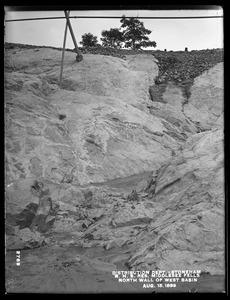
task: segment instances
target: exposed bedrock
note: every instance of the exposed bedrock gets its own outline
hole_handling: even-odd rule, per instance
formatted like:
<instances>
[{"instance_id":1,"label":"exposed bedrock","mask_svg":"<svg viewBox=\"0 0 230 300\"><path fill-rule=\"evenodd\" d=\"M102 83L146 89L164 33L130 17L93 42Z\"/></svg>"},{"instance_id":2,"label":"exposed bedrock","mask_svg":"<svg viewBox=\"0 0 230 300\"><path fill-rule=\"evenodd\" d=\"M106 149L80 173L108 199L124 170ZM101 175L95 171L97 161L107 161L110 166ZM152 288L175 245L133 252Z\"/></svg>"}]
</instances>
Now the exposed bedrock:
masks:
<instances>
[{"instance_id":1,"label":"exposed bedrock","mask_svg":"<svg viewBox=\"0 0 230 300\"><path fill-rule=\"evenodd\" d=\"M18 49L7 49L5 56L5 140L6 228L8 249L20 249L37 247L51 242L60 234L67 236L64 242L89 247L94 246L106 249L128 246L130 250L128 262L131 269L151 269L201 269L216 275L224 272L224 185L223 162L223 64L219 63L184 85L170 82L155 85L154 81L158 74L157 60L150 54L127 55L125 59L102 55L85 54L82 62L76 62L74 53L66 51L62 83L59 84L61 52L53 49Z\"/></svg>"}]
</instances>

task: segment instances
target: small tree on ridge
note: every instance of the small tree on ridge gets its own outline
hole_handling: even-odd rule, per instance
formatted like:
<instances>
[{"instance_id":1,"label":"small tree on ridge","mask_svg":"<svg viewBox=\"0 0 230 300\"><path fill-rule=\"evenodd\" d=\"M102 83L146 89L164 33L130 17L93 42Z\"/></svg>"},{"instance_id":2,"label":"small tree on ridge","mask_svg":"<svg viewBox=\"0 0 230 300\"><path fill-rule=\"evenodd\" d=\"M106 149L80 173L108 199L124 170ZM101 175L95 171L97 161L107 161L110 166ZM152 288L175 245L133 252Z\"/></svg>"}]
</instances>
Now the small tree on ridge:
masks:
<instances>
[{"instance_id":1,"label":"small tree on ridge","mask_svg":"<svg viewBox=\"0 0 230 300\"><path fill-rule=\"evenodd\" d=\"M150 41L148 36L147 35L151 34L152 31L147 29L144 27L144 23L138 20L137 18L133 17L128 18L127 19L125 15L123 15L121 20L119 21L122 23L121 28L123 28L123 35L125 43L125 48L138 49L142 47L146 48L147 47L156 47L156 42L154 41Z\"/></svg>"},{"instance_id":2,"label":"small tree on ridge","mask_svg":"<svg viewBox=\"0 0 230 300\"><path fill-rule=\"evenodd\" d=\"M82 41L79 43L82 44L83 47L91 47L96 46L98 42L97 37L90 33L85 33L87 34L82 35Z\"/></svg>"},{"instance_id":3,"label":"small tree on ridge","mask_svg":"<svg viewBox=\"0 0 230 300\"><path fill-rule=\"evenodd\" d=\"M118 28L112 28L109 30L103 30L101 34L102 36L101 40L102 42L102 46L107 47L117 48L121 48L122 42L124 41L123 34Z\"/></svg>"}]
</instances>

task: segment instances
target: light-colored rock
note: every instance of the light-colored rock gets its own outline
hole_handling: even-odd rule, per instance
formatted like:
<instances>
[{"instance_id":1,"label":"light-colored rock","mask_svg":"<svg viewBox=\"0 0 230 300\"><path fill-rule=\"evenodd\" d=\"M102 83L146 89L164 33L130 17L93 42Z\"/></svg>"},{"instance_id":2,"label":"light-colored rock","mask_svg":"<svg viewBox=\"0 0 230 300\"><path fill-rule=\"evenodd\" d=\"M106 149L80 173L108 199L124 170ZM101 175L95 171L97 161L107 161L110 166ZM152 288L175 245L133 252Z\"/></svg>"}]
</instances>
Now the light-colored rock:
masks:
<instances>
[{"instance_id":1,"label":"light-colored rock","mask_svg":"<svg viewBox=\"0 0 230 300\"><path fill-rule=\"evenodd\" d=\"M219 64L195 79L194 84L191 88L191 96L186 99L181 88L169 82L158 96L164 100L154 102L150 100L149 89L158 73L156 61L152 55L130 55L124 60L109 56L86 54L83 61L76 62L74 53L66 52L62 82L59 86L61 51L46 49L25 49L14 55L10 49L5 56L6 142L6 205L8 233L6 237L7 248L14 249L32 248L43 244L43 237L39 232L49 228L49 234L53 234L53 239L65 245L73 244L85 247L100 247L108 250L114 247L128 247L130 252L129 266L134 269L197 269L214 274L223 274L224 264L224 195L223 148L223 65ZM39 204L36 226L32 226L34 233L29 228L19 229L15 221L16 217L31 203ZM51 203L43 201L30 191L35 179L49 188L46 201L50 197ZM135 189L138 196L132 201L127 196ZM143 174L152 171L152 180L146 178Z\"/></svg>"},{"instance_id":2,"label":"light-colored rock","mask_svg":"<svg viewBox=\"0 0 230 300\"><path fill-rule=\"evenodd\" d=\"M152 196L152 201L163 204L162 210L151 223L148 234L142 236L136 241L139 246L135 245L138 249L135 254L131 259L131 265L140 269L147 268L155 268L171 270L174 269L198 269L209 272L212 274L224 274L224 202L224 190L223 135L222 129L203 133L197 134L188 139L181 154L177 156L159 171L156 181L155 195Z\"/></svg>"},{"instance_id":3,"label":"light-colored rock","mask_svg":"<svg viewBox=\"0 0 230 300\"><path fill-rule=\"evenodd\" d=\"M162 144L162 138L167 130L159 117L150 115L146 105L151 102L149 98L148 87L157 74L158 70L153 55L129 56L126 61L121 59L99 55L86 54L82 62L76 63L74 53L66 53L62 85L58 86L60 67L61 52L48 49L33 50L29 49L20 52L20 56L10 57L6 54L6 105L8 109L10 118L8 122L11 126L6 134L6 151L9 158L7 177L9 183L22 177L27 178L44 177L58 183L65 182L69 183L84 184L91 182L101 182L105 180L132 175L147 170L154 165L158 168L163 161L171 156L170 141L173 149L178 148L180 143L175 136ZM33 67L39 64L39 70L44 72L34 74ZM20 86L15 89L11 85L12 79ZM45 85L51 88L49 93L41 88ZM42 60L48 56L52 56L52 60ZM66 115L64 119L59 118L60 113ZM20 169L14 166L20 162Z\"/></svg>"},{"instance_id":4,"label":"light-colored rock","mask_svg":"<svg viewBox=\"0 0 230 300\"><path fill-rule=\"evenodd\" d=\"M187 140L182 151L158 171L157 177L154 172L155 193L150 192L148 198L140 196L139 202L119 202L118 198L112 205L114 210L105 211L105 217L86 229L85 234L92 234L93 240L81 240L81 244L88 247L99 246L109 247L111 243L119 247L128 246L132 252L129 262L130 267L135 270L158 269L170 270L177 269L196 269L213 274L224 274L224 184L223 161L223 130L214 130L193 135Z\"/></svg>"},{"instance_id":5,"label":"light-colored rock","mask_svg":"<svg viewBox=\"0 0 230 300\"><path fill-rule=\"evenodd\" d=\"M150 85L153 83L158 73L158 70L157 59L151 55L141 54L137 55L127 55L126 58L127 63L130 68L136 71L142 71L144 75L145 77L146 75L146 71L148 74L148 80L145 81Z\"/></svg>"},{"instance_id":6,"label":"light-colored rock","mask_svg":"<svg viewBox=\"0 0 230 300\"><path fill-rule=\"evenodd\" d=\"M224 106L223 99L223 92L224 94L223 85L223 63L219 63L201 75L194 79L194 83L191 88L191 95L188 100L188 104L184 104L184 111L185 115L196 122L199 122L202 127L206 128L212 128L216 127L219 128L223 128L223 122L219 123L218 119L223 113Z\"/></svg>"}]
</instances>

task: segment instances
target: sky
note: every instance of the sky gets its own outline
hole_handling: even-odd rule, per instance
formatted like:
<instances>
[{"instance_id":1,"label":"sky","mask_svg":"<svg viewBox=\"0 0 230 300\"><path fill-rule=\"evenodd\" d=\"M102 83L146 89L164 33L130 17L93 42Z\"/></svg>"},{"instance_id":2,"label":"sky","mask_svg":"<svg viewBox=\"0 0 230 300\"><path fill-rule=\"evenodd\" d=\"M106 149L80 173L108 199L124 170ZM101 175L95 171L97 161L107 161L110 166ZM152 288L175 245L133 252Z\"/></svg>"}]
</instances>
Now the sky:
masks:
<instances>
[{"instance_id":1,"label":"sky","mask_svg":"<svg viewBox=\"0 0 230 300\"><path fill-rule=\"evenodd\" d=\"M189 51L195 50L219 48L223 48L223 18L217 18L213 19L143 19L144 27L152 31L148 38L157 43L157 47L150 49L157 50L165 50L182 51L187 47ZM62 47L66 20L64 19L56 20L42 20L11 22L5 22L5 42L19 43L42 46ZM223 15L223 10L219 7L214 10L165 10L103 10L71 11L69 16L120 16L125 15L129 17L153 16L151 17L168 16L219 16ZM70 19L77 42L79 47L82 39L82 35L89 32L98 37L98 42L101 43L100 39L102 30L108 30L111 28L118 28L121 26L120 19ZM64 17L64 11L11 11L6 6L5 11L5 20L42 17ZM74 47L72 39L68 29L66 44L66 48L73 49Z\"/></svg>"}]
</instances>

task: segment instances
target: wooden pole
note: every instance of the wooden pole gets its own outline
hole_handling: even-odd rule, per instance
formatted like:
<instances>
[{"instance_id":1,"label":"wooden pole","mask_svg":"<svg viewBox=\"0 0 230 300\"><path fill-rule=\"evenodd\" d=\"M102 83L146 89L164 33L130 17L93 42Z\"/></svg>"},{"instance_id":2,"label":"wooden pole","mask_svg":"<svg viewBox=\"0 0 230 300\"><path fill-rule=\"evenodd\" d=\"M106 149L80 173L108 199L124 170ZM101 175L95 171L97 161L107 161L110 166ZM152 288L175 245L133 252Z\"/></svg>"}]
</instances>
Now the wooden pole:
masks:
<instances>
[{"instance_id":1,"label":"wooden pole","mask_svg":"<svg viewBox=\"0 0 230 300\"><path fill-rule=\"evenodd\" d=\"M67 22L72 38L75 48L76 52L79 55L76 58L77 61L79 62L83 60L83 56L80 51L77 44L74 34L69 18L68 13L67 15L67 11L65 11L65 15L67 20Z\"/></svg>"},{"instance_id":2,"label":"wooden pole","mask_svg":"<svg viewBox=\"0 0 230 300\"><path fill-rule=\"evenodd\" d=\"M62 56L61 68L60 77L60 82L59 84L61 85L63 70L63 64L64 60L65 48L66 42L67 32L68 26L67 21L66 19L66 23L64 35L63 47ZM69 16L70 11L68 11L67 14Z\"/></svg>"}]
</instances>

